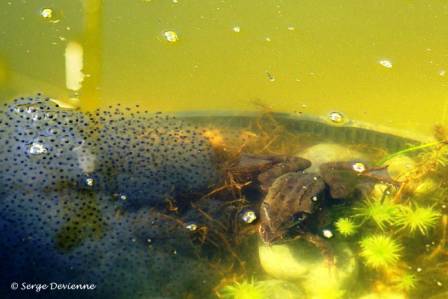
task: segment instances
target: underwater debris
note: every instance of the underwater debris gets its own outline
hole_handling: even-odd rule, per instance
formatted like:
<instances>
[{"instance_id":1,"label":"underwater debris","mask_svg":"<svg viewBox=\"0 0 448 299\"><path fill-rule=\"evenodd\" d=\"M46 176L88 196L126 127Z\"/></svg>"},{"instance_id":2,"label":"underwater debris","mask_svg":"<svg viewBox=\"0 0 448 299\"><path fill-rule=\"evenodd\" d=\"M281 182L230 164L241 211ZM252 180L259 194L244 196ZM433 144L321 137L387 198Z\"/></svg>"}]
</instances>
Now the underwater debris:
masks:
<instances>
[{"instance_id":1,"label":"underwater debris","mask_svg":"<svg viewBox=\"0 0 448 299\"><path fill-rule=\"evenodd\" d=\"M364 261L367 266L374 268L381 268L393 265L397 263L400 258L402 248L400 244L390 237L382 234L378 234L365 237L360 241L360 245L361 251L359 255L364 258Z\"/></svg>"},{"instance_id":2,"label":"underwater debris","mask_svg":"<svg viewBox=\"0 0 448 299\"><path fill-rule=\"evenodd\" d=\"M416 204L412 206L408 206L400 205L399 211L396 215L393 224L401 228L409 230L410 233L413 233L418 230L422 235L426 235L429 229L436 225L437 221L441 215L439 212L430 207L422 207Z\"/></svg>"},{"instance_id":3,"label":"underwater debris","mask_svg":"<svg viewBox=\"0 0 448 299\"><path fill-rule=\"evenodd\" d=\"M340 218L336 221L335 225L336 229L339 233L345 237L351 236L352 235L356 233L357 229L357 225L349 218Z\"/></svg>"}]
</instances>

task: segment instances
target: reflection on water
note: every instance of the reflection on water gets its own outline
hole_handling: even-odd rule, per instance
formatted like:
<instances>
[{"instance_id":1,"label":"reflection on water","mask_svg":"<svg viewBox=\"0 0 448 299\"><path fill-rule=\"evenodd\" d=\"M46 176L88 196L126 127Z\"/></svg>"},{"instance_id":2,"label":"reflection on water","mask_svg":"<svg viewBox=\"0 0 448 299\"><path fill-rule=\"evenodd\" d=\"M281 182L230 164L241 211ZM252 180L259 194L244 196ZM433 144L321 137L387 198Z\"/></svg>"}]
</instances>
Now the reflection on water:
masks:
<instances>
[{"instance_id":1,"label":"reflection on water","mask_svg":"<svg viewBox=\"0 0 448 299\"><path fill-rule=\"evenodd\" d=\"M442 1L378 1L374 3L316 1L113 1L88 0L82 1L49 1L45 5L24 1L0 2L0 95L4 104L0 118L0 226L3 232L0 243L2 295L9 296L12 282L25 282L27 290L16 290L31 296L38 291L57 298L99 297L104 298L414 298L444 298L447 292L447 164L446 129L448 5ZM57 282L78 290L50 292L38 284ZM40 90L53 98L40 95L12 100L15 96L35 94ZM95 284L95 290L85 290L83 284Z\"/></svg>"},{"instance_id":2,"label":"reflection on water","mask_svg":"<svg viewBox=\"0 0 448 299\"><path fill-rule=\"evenodd\" d=\"M125 1L107 3L100 1L61 1L42 4L24 1L1 2L2 42L0 54L8 64L12 79L2 90L2 95L31 94L42 90L58 98L71 98L73 94L65 90L64 65L64 50L68 42L77 41L83 43L86 61L85 68L85 106L90 107L98 105L90 103L98 99L100 105L120 102L141 103L158 110L206 110L223 109L254 110L251 101L260 99L275 110L322 115L334 110L344 112L348 117L373 123L428 133L432 123L444 121L444 106L447 96L447 66L446 39L448 27L447 4L443 1L381 1L373 3L361 3L351 0L343 3L306 1L176 1ZM175 33L175 44L166 40L166 32ZM46 9L51 9L52 14L43 13Z\"/></svg>"}]
</instances>

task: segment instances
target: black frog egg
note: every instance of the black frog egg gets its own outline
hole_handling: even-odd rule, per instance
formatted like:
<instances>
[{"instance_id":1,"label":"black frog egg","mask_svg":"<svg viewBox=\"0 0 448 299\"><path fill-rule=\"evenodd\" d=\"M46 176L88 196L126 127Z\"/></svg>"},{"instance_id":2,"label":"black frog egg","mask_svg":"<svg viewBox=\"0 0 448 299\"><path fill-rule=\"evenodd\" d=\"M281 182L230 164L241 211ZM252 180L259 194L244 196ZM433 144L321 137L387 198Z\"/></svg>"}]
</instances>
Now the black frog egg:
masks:
<instances>
[{"instance_id":1,"label":"black frog egg","mask_svg":"<svg viewBox=\"0 0 448 299\"><path fill-rule=\"evenodd\" d=\"M127 199L126 204L135 208L143 206L158 206L164 203L164 199L171 196L177 197L196 192L204 191L211 185L218 181L218 174L213 150L200 129L191 126L173 117L159 113L140 112L133 113L118 106L102 110L91 115L91 122L95 124L98 129L98 134L95 142L98 146L97 167L96 171L99 177L108 182L104 185L109 193L126 194Z\"/></svg>"},{"instance_id":2,"label":"black frog egg","mask_svg":"<svg viewBox=\"0 0 448 299\"><path fill-rule=\"evenodd\" d=\"M212 281L213 274L208 269L207 260L197 256L198 250L189 239L190 235L179 221L157 209L164 205L167 198L187 199L189 193L202 192L218 179L213 151L200 130L174 118L159 113L131 112L118 106L87 113L60 108L48 98L39 95L34 97L19 98L4 106L0 116L0 192L0 257L5 262L0 269L0 281L49 281L94 283L98 287L90 295L95 298L129 298L152 297L179 298L194 290L203 298L204 281ZM0 297L7 299L9 286L1 286ZM77 293L67 293L67 298L76 298Z\"/></svg>"},{"instance_id":3,"label":"black frog egg","mask_svg":"<svg viewBox=\"0 0 448 299\"><path fill-rule=\"evenodd\" d=\"M80 112L62 109L48 98L38 95L33 97L15 99L12 103L5 105L4 110L1 114L0 121L3 128L0 133L0 141L3 145L0 150L0 157L1 165L6 171L0 172L0 178L3 188L23 188L27 189L44 188L57 188L62 184L73 184L77 182L84 172L79 162L79 153L73 149L79 148L87 137L84 133L88 125L87 120Z\"/></svg>"}]
</instances>

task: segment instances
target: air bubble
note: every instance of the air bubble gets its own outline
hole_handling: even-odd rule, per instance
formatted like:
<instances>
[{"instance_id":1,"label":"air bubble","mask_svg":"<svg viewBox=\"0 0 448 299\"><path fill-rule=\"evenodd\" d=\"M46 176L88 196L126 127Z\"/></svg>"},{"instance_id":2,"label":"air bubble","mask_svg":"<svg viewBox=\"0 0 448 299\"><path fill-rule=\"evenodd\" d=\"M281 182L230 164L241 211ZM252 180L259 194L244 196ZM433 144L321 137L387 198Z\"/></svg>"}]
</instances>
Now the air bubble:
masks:
<instances>
[{"instance_id":1,"label":"air bubble","mask_svg":"<svg viewBox=\"0 0 448 299\"><path fill-rule=\"evenodd\" d=\"M86 178L86 179L85 181L87 186L91 187L93 186L95 182L93 178Z\"/></svg>"},{"instance_id":2,"label":"air bubble","mask_svg":"<svg viewBox=\"0 0 448 299\"><path fill-rule=\"evenodd\" d=\"M363 163L359 162L352 164L352 169L356 172L361 173L365 171L366 169L365 165Z\"/></svg>"},{"instance_id":3,"label":"air bubble","mask_svg":"<svg viewBox=\"0 0 448 299\"><path fill-rule=\"evenodd\" d=\"M43 8L40 13L43 18L46 19L51 19L53 16L53 10L50 8Z\"/></svg>"},{"instance_id":4,"label":"air bubble","mask_svg":"<svg viewBox=\"0 0 448 299\"><path fill-rule=\"evenodd\" d=\"M332 238L334 235L332 231L328 229L324 229L322 232L323 236L328 239Z\"/></svg>"},{"instance_id":5,"label":"air bubble","mask_svg":"<svg viewBox=\"0 0 448 299\"><path fill-rule=\"evenodd\" d=\"M35 142L33 142L30 147L29 150L29 154L32 155L39 155L44 154L48 152L47 148L41 143Z\"/></svg>"},{"instance_id":6,"label":"air bubble","mask_svg":"<svg viewBox=\"0 0 448 299\"><path fill-rule=\"evenodd\" d=\"M193 223L191 223L187 225L186 224L185 228L190 231L196 231L198 227L197 224Z\"/></svg>"},{"instance_id":7,"label":"air bubble","mask_svg":"<svg viewBox=\"0 0 448 299\"><path fill-rule=\"evenodd\" d=\"M176 42L179 40L177 33L173 31L166 31L168 32L164 32L164 36L167 41L171 43L175 43Z\"/></svg>"},{"instance_id":8,"label":"air bubble","mask_svg":"<svg viewBox=\"0 0 448 299\"><path fill-rule=\"evenodd\" d=\"M328 117L333 123L342 123L344 120L344 115L342 113L338 112L331 112Z\"/></svg>"},{"instance_id":9,"label":"air bubble","mask_svg":"<svg viewBox=\"0 0 448 299\"><path fill-rule=\"evenodd\" d=\"M255 212L251 210L248 210L244 212L242 216L242 220L246 223L250 224L254 222L257 218L256 214Z\"/></svg>"}]
</instances>

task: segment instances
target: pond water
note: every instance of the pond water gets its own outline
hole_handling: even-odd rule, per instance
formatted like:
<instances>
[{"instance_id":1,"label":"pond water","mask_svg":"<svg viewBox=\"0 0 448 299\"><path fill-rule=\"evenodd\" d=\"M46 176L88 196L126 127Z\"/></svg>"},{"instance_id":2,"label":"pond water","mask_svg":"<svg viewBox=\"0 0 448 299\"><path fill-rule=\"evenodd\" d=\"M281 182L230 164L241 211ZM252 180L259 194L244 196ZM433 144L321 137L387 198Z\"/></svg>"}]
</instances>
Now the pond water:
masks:
<instances>
[{"instance_id":1,"label":"pond water","mask_svg":"<svg viewBox=\"0 0 448 299\"><path fill-rule=\"evenodd\" d=\"M1 297L96 298L354 298L444 298L448 296L447 194L448 152L447 102L448 98L448 4L444 1L287 1L142 0L26 1L1 1L0 6L0 170L0 267Z\"/></svg>"}]
</instances>

